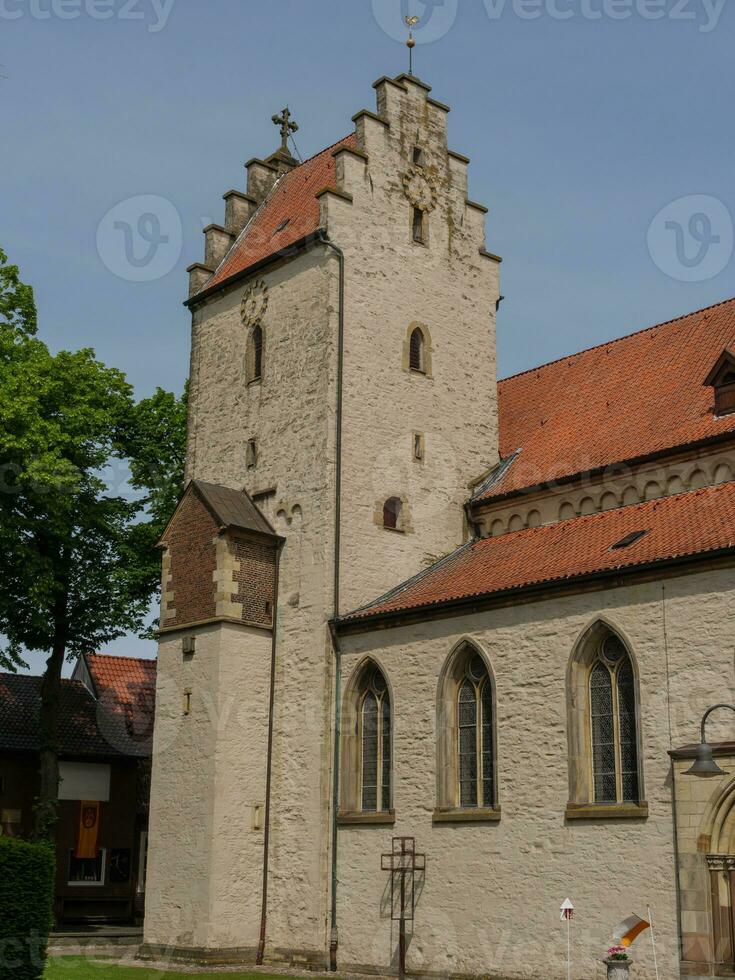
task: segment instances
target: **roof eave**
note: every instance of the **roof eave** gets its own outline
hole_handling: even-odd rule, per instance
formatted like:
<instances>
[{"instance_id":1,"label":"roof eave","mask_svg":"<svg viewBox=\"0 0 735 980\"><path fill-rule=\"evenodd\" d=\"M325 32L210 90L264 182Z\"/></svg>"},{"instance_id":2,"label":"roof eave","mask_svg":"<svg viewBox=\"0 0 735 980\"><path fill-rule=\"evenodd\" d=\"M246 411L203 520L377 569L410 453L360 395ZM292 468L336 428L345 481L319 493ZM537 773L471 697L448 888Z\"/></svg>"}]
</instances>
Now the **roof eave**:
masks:
<instances>
[{"instance_id":1,"label":"roof eave","mask_svg":"<svg viewBox=\"0 0 735 980\"><path fill-rule=\"evenodd\" d=\"M372 629L396 624L407 617L425 618L435 612L442 615L457 615L468 607L486 603L501 603L506 599L512 599L517 596L530 595L591 583L641 574L661 569L695 564L735 555L735 544L726 547L670 558L658 559L648 562L536 582L499 590L475 593L469 596L401 608L384 612L366 613L357 617L345 617L330 621L336 630L353 633L368 632Z\"/></svg>"},{"instance_id":2,"label":"roof eave","mask_svg":"<svg viewBox=\"0 0 735 980\"><path fill-rule=\"evenodd\" d=\"M191 309L215 295L227 290L241 281L250 277L276 262L292 258L316 242L321 242L325 233L324 229L320 227L287 246L274 252L212 286L208 287L185 300L183 304L187 308Z\"/></svg>"},{"instance_id":3,"label":"roof eave","mask_svg":"<svg viewBox=\"0 0 735 980\"><path fill-rule=\"evenodd\" d=\"M499 503L549 489L550 485L564 485L575 482L585 477L597 477L618 467L630 467L662 459L681 452L701 449L713 445L735 440L735 420L732 429L702 439L670 446L647 454L611 462L590 470L582 470L552 478L546 481L522 487L497 495L471 497L470 501L473 508ZM522 446L513 452L518 453ZM513 458L513 453L508 458Z\"/></svg>"}]
</instances>

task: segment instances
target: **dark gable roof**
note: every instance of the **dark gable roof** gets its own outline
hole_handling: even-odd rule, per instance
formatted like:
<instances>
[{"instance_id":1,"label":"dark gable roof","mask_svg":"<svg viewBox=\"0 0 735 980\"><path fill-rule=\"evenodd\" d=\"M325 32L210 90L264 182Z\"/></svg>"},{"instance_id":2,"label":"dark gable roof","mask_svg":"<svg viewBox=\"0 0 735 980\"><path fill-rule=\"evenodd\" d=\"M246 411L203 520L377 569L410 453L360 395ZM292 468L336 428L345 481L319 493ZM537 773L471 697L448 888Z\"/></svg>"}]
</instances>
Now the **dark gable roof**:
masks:
<instances>
[{"instance_id":1,"label":"dark gable roof","mask_svg":"<svg viewBox=\"0 0 735 980\"><path fill-rule=\"evenodd\" d=\"M151 704L150 721L147 731L131 730L127 713L108 699L96 701L89 690L80 681L64 679L61 683L61 701L59 743L59 752L61 756L88 757L146 757L150 755L153 719L153 709ZM38 750L38 719L39 715L41 678L27 675L0 674L0 751L15 752L33 752Z\"/></svg>"},{"instance_id":2,"label":"dark gable roof","mask_svg":"<svg viewBox=\"0 0 735 980\"><path fill-rule=\"evenodd\" d=\"M223 527L252 531L275 537L274 529L261 513L245 490L239 491L195 479L191 484L196 490L219 524Z\"/></svg>"}]
</instances>

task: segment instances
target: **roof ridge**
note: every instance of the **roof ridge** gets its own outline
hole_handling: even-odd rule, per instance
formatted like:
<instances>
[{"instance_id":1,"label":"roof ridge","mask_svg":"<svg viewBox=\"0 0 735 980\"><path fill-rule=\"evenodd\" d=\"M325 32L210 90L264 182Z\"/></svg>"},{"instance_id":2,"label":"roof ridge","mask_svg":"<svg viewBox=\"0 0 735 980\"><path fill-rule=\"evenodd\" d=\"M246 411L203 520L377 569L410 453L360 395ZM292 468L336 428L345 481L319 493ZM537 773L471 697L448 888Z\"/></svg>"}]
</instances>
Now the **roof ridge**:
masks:
<instances>
[{"instance_id":1,"label":"roof ridge","mask_svg":"<svg viewBox=\"0 0 735 980\"><path fill-rule=\"evenodd\" d=\"M102 652L97 652L93 653L87 654L88 657L96 657L108 659L112 659L146 663L152 664L156 664L156 658L135 657L123 655L113 654Z\"/></svg>"},{"instance_id":2,"label":"roof ridge","mask_svg":"<svg viewBox=\"0 0 735 980\"><path fill-rule=\"evenodd\" d=\"M693 310L677 317L641 328L620 336L562 356L505 377L498 380L498 387L504 383L562 362L629 339L672 324L698 314L702 314L721 306L735 302L735 295L699 309Z\"/></svg>"},{"instance_id":3,"label":"roof ridge","mask_svg":"<svg viewBox=\"0 0 735 980\"><path fill-rule=\"evenodd\" d=\"M287 173L293 173L301 167L342 143L354 135L354 129L353 131L317 152L313 154L313 155L302 161L294 168Z\"/></svg>"}]
</instances>

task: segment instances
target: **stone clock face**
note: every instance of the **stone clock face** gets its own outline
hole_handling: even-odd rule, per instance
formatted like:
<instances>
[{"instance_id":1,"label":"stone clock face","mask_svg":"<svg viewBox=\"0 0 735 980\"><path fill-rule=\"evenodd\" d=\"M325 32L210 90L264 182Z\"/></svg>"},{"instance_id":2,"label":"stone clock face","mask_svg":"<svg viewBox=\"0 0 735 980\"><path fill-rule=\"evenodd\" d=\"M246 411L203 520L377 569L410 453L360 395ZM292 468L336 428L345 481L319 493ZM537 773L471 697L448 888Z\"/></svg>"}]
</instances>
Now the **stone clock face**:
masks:
<instances>
[{"instance_id":1,"label":"stone clock face","mask_svg":"<svg viewBox=\"0 0 735 980\"><path fill-rule=\"evenodd\" d=\"M268 301L268 290L262 279L250 285L245 292L241 304L241 318L242 322L245 327L252 327L261 321L267 309Z\"/></svg>"},{"instance_id":2,"label":"stone clock face","mask_svg":"<svg viewBox=\"0 0 735 980\"><path fill-rule=\"evenodd\" d=\"M423 211L431 211L436 204L437 191L435 177L431 171L425 168L411 167L404 176L403 182L406 195L413 206Z\"/></svg>"}]
</instances>

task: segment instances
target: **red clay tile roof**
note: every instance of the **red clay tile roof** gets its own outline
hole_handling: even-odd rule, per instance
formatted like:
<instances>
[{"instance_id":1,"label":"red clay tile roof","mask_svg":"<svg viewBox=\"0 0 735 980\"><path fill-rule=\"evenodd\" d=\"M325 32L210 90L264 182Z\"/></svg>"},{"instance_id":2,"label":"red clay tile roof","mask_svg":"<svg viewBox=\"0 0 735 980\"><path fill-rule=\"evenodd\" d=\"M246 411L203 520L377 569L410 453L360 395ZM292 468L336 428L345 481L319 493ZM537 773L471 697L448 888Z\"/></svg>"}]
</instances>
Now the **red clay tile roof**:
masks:
<instances>
[{"instance_id":1,"label":"red clay tile roof","mask_svg":"<svg viewBox=\"0 0 735 980\"><path fill-rule=\"evenodd\" d=\"M118 715L109 716L104 706L96 701L88 690L80 681L63 679L61 689L61 712L59 738L59 751L62 756L88 757L141 756L150 755L150 746L140 740L132 740L120 723ZM41 678L27 675L0 674L0 751L33 752L38 750L38 722Z\"/></svg>"},{"instance_id":2,"label":"red clay tile roof","mask_svg":"<svg viewBox=\"0 0 735 980\"><path fill-rule=\"evenodd\" d=\"M155 710L156 661L103 654L87 654L85 660L100 704L105 710L107 717L118 716L122 729L123 743L135 748L149 747L153 726Z\"/></svg>"},{"instance_id":3,"label":"red clay tile roof","mask_svg":"<svg viewBox=\"0 0 735 980\"><path fill-rule=\"evenodd\" d=\"M618 570L633 570L638 566L727 549L735 550L735 483L727 483L618 509L469 543L373 603L348 615L347 620L450 602ZM645 529L647 534L626 548L611 550L612 546L628 534Z\"/></svg>"},{"instance_id":4,"label":"red clay tile roof","mask_svg":"<svg viewBox=\"0 0 735 980\"><path fill-rule=\"evenodd\" d=\"M562 359L501 381L498 387L500 450L502 460L521 450L496 481L489 480L475 492L477 499L490 499L577 473L597 469L729 432L735 432L735 416L713 417L713 391L703 383L722 350L735 342L735 298L725 302Z\"/></svg>"},{"instance_id":5,"label":"red clay tile roof","mask_svg":"<svg viewBox=\"0 0 735 980\"><path fill-rule=\"evenodd\" d=\"M353 133L304 162L280 178L266 199L249 222L209 281L202 288L206 290L221 283L258 262L286 249L318 229L320 209L316 194L335 183L335 162L333 154L340 147L355 147L356 137ZM288 224L278 233L277 228L288 219Z\"/></svg>"}]
</instances>

